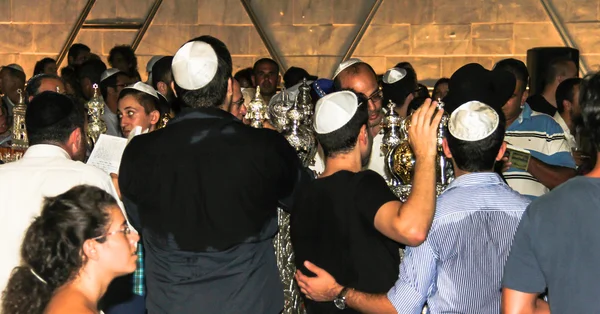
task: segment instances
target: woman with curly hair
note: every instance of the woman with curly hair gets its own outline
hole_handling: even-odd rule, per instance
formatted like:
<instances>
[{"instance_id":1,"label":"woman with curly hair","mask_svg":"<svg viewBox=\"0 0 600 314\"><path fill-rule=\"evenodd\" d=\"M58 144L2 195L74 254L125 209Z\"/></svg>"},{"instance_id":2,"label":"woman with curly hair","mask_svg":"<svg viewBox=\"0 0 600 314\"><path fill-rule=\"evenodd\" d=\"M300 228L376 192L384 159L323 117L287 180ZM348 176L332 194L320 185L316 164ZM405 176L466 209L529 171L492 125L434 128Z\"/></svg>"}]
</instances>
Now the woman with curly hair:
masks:
<instances>
[{"instance_id":1,"label":"woman with curly hair","mask_svg":"<svg viewBox=\"0 0 600 314\"><path fill-rule=\"evenodd\" d=\"M113 197L101 189L86 185L79 185L59 196L46 198L40 216L35 219L29 227L25 235L21 250L22 264L13 271L7 286L3 293L1 312L5 314L70 313L98 313L98 302L106 291L107 287L114 278L133 272L136 267L136 249L139 236L131 231L121 211Z\"/></svg>"}]
</instances>

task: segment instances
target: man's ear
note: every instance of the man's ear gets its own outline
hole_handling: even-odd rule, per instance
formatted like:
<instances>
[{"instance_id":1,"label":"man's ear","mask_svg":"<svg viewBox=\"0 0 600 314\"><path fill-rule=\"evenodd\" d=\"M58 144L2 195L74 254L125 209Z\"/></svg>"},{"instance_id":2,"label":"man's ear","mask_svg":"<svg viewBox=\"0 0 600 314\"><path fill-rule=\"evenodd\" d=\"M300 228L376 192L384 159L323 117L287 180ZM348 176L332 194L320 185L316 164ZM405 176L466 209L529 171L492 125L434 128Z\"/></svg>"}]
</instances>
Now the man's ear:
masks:
<instances>
[{"instance_id":1,"label":"man's ear","mask_svg":"<svg viewBox=\"0 0 600 314\"><path fill-rule=\"evenodd\" d=\"M160 118L160 112L158 110L154 110L149 114L150 116L150 123L153 125L157 124Z\"/></svg>"},{"instance_id":2,"label":"man's ear","mask_svg":"<svg viewBox=\"0 0 600 314\"><path fill-rule=\"evenodd\" d=\"M442 146L444 154L446 158L452 159L452 154L449 148L448 143L446 138L444 137L442 140Z\"/></svg>"},{"instance_id":3,"label":"man's ear","mask_svg":"<svg viewBox=\"0 0 600 314\"><path fill-rule=\"evenodd\" d=\"M563 106L564 110L563 111L569 112L572 108L572 104L571 102L567 100L563 100Z\"/></svg>"},{"instance_id":4,"label":"man's ear","mask_svg":"<svg viewBox=\"0 0 600 314\"><path fill-rule=\"evenodd\" d=\"M359 141L364 145L368 145L369 140L368 136L370 135L368 133L369 131L366 125L363 125L360 130L359 135Z\"/></svg>"},{"instance_id":5,"label":"man's ear","mask_svg":"<svg viewBox=\"0 0 600 314\"><path fill-rule=\"evenodd\" d=\"M507 148L507 143L505 142L503 142L498 153L496 157L496 161L499 161L503 158Z\"/></svg>"},{"instance_id":6,"label":"man's ear","mask_svg":"<svg viewBox=\"0 0 600 314\"><path fill-rule=\"evenodd\" d=\"M525 104L529 94L529 90L525 90L523 93L521 101L521 105L523 106Z\"/></svg>"},{"instance_id":7,"label":"man's ear","mask_svg":"<svg viewBox=\"0 0 600 314\"><path fill-rule=\"evenodd\" d=\"M255 86L256 86L256 79L254 74L251 75L252 85Z\"/></svg>"},{"instance_id":8,"label":"man's ear","mask_svg":"<svg viewBox=\"0 0 600 314\"><path fill-rule=\"evenodd\" d=\"M177 97L178 97L175 87L175 84L173 80L170 85L171 85L171 88L176 98Z\"/></svg>"}]
</instances>

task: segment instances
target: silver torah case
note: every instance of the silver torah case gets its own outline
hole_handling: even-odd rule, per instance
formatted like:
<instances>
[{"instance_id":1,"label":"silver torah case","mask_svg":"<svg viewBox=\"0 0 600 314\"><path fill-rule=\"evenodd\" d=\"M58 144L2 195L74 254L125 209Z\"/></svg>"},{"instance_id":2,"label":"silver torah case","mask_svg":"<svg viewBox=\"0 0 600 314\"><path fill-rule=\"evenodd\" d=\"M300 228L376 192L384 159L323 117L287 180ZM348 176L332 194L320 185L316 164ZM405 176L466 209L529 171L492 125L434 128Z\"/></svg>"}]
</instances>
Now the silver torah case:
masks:
<instances>
[{"instance_id":1,"label":"silver torah case","mask_svg":"<svg viewBox=\"0 0 600 314\"><path fill-rule=\"evenodd\" d=\"M415 159L411 148L408 141L408 132L412 115L398 121L395 117L395 113L392 105L384 120L384 139L382 142L382 150L384 150L385 156L386 170L389 176L388 184L391 190L404 202L407 200L412 188L412 181L414 173ZM438 128L437 137L437 147L438 152L436 160L436 195L440 195L454 178L454 171L451 162L445 157L442 147L442 141L447 128L448 116L445 111ZM437 108L443 108L443 102L438 101ZM400 141L394 145L399 135Z\"/></svg>"}]
</instances>

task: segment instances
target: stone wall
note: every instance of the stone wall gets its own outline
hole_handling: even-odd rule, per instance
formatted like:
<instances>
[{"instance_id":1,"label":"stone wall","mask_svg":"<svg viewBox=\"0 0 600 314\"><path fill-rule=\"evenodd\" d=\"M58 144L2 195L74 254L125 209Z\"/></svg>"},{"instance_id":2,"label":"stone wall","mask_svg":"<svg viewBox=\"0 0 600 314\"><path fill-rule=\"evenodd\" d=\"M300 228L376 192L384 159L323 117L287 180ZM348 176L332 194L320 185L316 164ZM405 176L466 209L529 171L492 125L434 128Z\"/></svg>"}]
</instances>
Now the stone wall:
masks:
<instances>
[{"instance_id":1,"label":"stone wall","mask_svg":"<svg viewBox=\"0 0 600 314\"><path fill-rule=\"evenodd\" d=\"M421 80L431 81L443 76L450 76L455 69L468 62L478 62L490 68L496 60L508 57L525 58L527 49L538 46L564 46L539 0L384 0L353 54L370 63L379 73L401 61L410 61L415 67ZM248 0L285 66L300 66L320 76L330 76L350 45L375 0ZM145 74L145 64L152 55L173 54L182 43L193 37L208 34L218 37L227 44L233 57L235 70L250 66L260 57L268 56L268 52L239 0L165 0L137 50L141 73ZM31 76L35 61L47 56L56 58L86 1L82 0L40 0L35 2L19 0L0 0L0 64L20 63ZM600 0L552 0L567 29L581 50L583 58L593 70L600 61ZM89 15L87 22L142 22L154 0L98 0ZM106 58L113 45L131 43L138 30L99 30L83 29L74 42L86 43L96 53Z\"/></svg>"}]
</instances>

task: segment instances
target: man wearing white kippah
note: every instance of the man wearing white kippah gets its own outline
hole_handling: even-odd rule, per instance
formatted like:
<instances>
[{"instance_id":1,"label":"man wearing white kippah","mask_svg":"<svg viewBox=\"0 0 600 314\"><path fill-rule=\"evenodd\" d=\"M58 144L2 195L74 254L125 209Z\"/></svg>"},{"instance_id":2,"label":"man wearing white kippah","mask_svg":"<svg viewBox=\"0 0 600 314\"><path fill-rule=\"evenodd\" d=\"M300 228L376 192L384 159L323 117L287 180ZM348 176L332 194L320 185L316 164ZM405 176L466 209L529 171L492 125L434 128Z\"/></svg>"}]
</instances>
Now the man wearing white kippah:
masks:
<instances>
[{"instance_id":1,"label":"man wearing white kippah","mask_svg":"<svg viewBox=\"0 0 600 314\"><path fill-rule=\"evenodd\" d=\"M353 92L363 94L368 100L368 128L369 132L373 138L373 147L368 164L364 167L376 172L387 179L385 167L384 157L380 149L383 136L381 124L384 115L382 107L383 105L383 93L382 88L377 81L377 75L370 65L356 58L352 58L341 63L337 69L333 77L334 81L334 87L336 91L347 90L352 90Z\"/></svg>"},{"instance_id":2,"label":"man wearing white kippah","mask_svg":"<svg viewBox=\"0 0 600 314\"><path fill-rule=\"evenodd\" d=\"M146 304L149 313L280 313L284 305L283 289L279 276L272 240L278 229L277 218L277 206L287 207L287 202L282 201L290 196L299 178L304 178L303 169L296 153L283 136L273 130L250 128L229 113L233 96L232 59L224 43L210 36L202 36L185 43L177 52L172 60L173 89L184 105L179 114L164 128L133 138L125 150L120 168L119 183L123 199L132 224L141 234L146 256L145 272L147 288Z\"/></svg>"},{"instance_id":3,"label":"man wearing white kippah","mask_svg":"<svg viewBox=\"0 0 600 314\"><path fill-rule=\"evenodd\" d=\"M503 142L505 127L505 117L495 109L478 101L472 101L464 104L451 113L448 124L448 133L443 141L444 154L453 162L456 178L437 199L436 213L427 239L418 247L407 247L404 259L400 267L400 275L395 285L387 294L374 295L351 290L346 297L349 306L361 312L378 313L421 313L426 302L430 313L496 313L500 311L502 273L517 226L529 200L506 185L498 174L493 172L494 164L502 158L507 145ZM332 277L321 270L317 270L317 278L303 278L299 286L313 299L319 301L330 300L334 294L343 288Z\"/></svg>"},{"instance_id":4,"label":"man wearing white kippah","mask_svg":"<svg viewBox=\"0 0 600 314\"><path fill-rule=\"evenodd\" d=\"M429 100L412 116L409 137L416 159L413 189L406 203L401 203L388 187L384 179L372 170L360 171L368 161L372 147L372 137L368 129L368 102L363 96L357 97L352 91L342 91L327 95L319 100L315 108L314 128L326 158L324 172L318 179L299 188L295 195L295 201L291 219L291 235L298 268L297 277L303 292L307 292L303 279L308 279L301 273L321 275L315 264L331 272L344 287L331 282L328 298L324 300L314 299L310 293L306 303L307 313L330 313L339 309L349 313L357 313L346 308L346 303L351 307L355 306L354 291L349 288L382 295L390 289L398 275L399 253L400 244L419 245L424 241L431 225L435 208L435 166L437 130L443 111L435 112L436 105ZM335 297L335 302L323 303L314 301L332 301ZM374 307L371 312L377 312Z\"/></svg>"}]
</instances>

